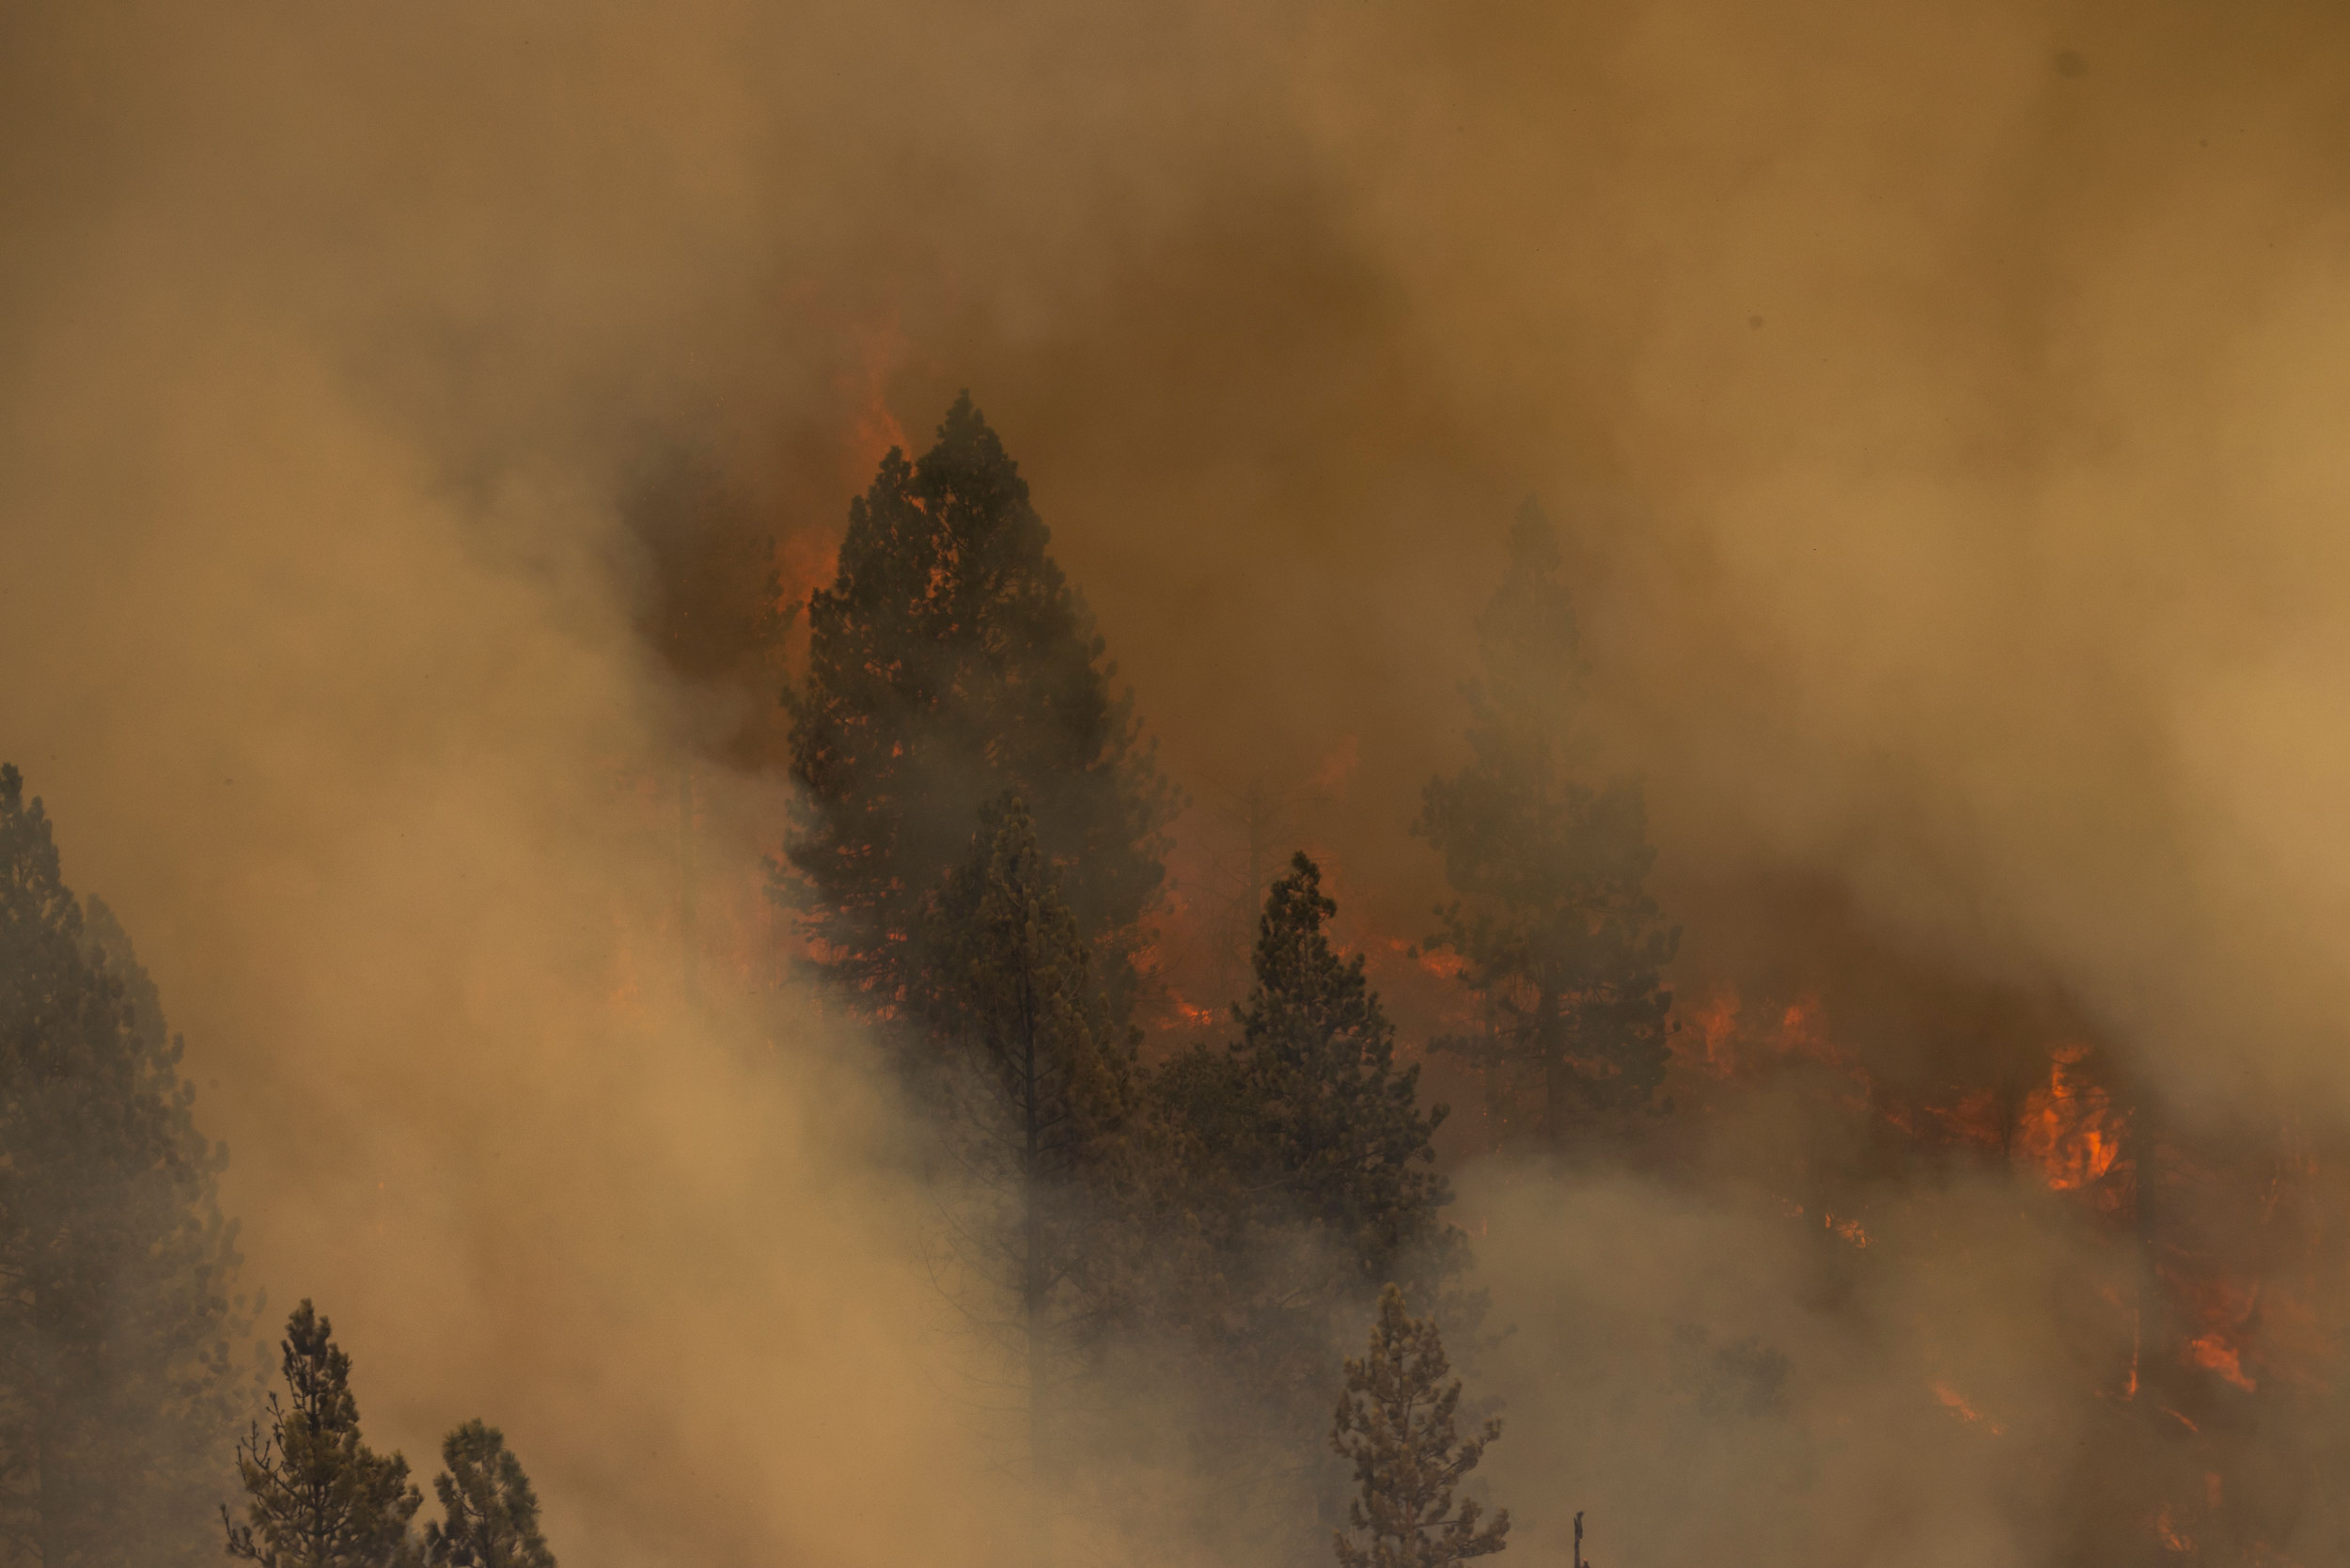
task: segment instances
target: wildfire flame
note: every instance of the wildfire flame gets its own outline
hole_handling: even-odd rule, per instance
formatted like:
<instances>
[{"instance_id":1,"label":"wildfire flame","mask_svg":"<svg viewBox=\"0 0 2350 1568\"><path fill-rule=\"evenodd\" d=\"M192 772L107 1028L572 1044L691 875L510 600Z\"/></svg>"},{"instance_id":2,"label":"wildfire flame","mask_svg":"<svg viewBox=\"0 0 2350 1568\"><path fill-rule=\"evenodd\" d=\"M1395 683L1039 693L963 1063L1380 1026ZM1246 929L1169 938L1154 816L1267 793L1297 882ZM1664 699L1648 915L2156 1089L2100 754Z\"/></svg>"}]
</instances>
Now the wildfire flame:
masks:
<instances>
[{"instance_id":1,"label":"wildfire flame","mask_svg":"<svg viewBox=\"0 0 2350 1568\"><path fill-rule=\"evenodd\" d=\"M2212 1372L2240 1389L2250 1393L2257 1388L2257 1381L2243 1371L2241 1351L2226 1340L2220 1332L2212 1330L2189 1340L2185 1348L2186 1356L2189 1363Z\"/></svg>"},{"instance_id":2,"label":"wildfire flame","mask_svg":"<svg viewBox=\"0 0 2350 1568\"><path fill-rule=\"evenodd\" d=\"M2170 1506L2165 1505L2154 1517L2151 1522L2154 1532L2165 1549L2174 1553L2188 1553L2194 1551L2194 1541L2173 1526Z\"/></svg>"},{"instance_id":3,"label":"wildfire flame","mask_svg":"<svg viewBox=\"0 0 2350 1568\"><path fill-rule=\"evenodd\" d=\"M2089 1052L2085 1045L2068 1044L2055 1050L2047 1084L2028 1094L2014 1142L2018 1156L2037 1169L2051 1191L2076 1190L2092 1185L2110 1173L2121 1152L2123 1116L2115 1111L2106 1090L2086 1080L2076 1070Z\"/></svg>"}]
</instances>

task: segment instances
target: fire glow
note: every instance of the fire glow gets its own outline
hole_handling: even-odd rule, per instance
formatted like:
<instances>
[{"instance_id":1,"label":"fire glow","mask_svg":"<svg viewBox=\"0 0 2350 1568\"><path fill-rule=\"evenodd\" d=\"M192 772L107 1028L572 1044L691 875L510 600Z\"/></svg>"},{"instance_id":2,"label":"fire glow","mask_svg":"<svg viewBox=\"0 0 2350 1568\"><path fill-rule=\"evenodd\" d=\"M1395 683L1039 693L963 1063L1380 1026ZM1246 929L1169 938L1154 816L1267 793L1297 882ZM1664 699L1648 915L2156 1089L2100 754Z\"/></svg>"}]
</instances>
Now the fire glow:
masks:
<instances>
[{"instance_id":1,"label":"fire glow","mask_svg":"<svg viewBox=\"0 0 2350 1568\"><path fill-rule=\"evenodd\" d=\"M2078 1067L2089 1052L2085 1045L2066 1044L2054 1050L2047 1084L2033 1090L2026 1099L2014 1144L2017 1156L2036 1168L2051 1191L2085 1189L2109 1175L2121 1154L2123 1116L2115 1112L2107 1090L2082 1079Z\"/></svg>"}]
</instances>

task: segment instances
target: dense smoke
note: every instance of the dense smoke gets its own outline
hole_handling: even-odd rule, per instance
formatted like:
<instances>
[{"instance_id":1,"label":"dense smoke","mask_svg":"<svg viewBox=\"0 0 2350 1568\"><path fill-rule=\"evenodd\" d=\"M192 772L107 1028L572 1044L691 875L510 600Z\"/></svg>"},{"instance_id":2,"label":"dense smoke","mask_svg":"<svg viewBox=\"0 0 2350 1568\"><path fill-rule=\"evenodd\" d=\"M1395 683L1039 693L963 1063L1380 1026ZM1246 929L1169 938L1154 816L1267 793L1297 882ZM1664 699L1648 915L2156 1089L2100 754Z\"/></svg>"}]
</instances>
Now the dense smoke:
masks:
<instances>
[{"instance_id":1,"label":"dense smoke","mask_svg":"<svg viewBox=\"0 0 2350 1568\"><path fill-rule=\"evenodd\" d=\"M1424 779L1457 749L1468 635L1519 495L1543 494L1566 536L1610 764L1644 774L1687 1003L1734 984L1773 1006L1825 993L1889 1081L1952 1080L1999 1029L2092 1042L2169 1124L2247 1148L2289 1120L2320 1148L2346 1111L2345 602L2341 167L2344 20L2317 6L1190 5L145 5L57 3L0 9L0 748L50 805L73 886L114 906L181 1028L255 1284L334 1313L376 1442L424 1460L438 1431L481 1414L529 1460L565 1562L992 1560L1017 1548L989 1377L918 1271L928 1211L856 1028L790 982L757 869L782 831L773 703L792 643L756 614L769 571L791 598L825 574L848 495L967 385L1014 454L1192 812L1178 828L1178 918L1213 902L1251 779L1302 804L1280 826L1325 852L1347 934L1382 953L1425 935L1441 870L1404 831ZM1476 1166L1463 1188L1507 1339L1473 1366L1512 1402L1491 1472L1539 1552L1589 1506L1611 1567L1725 1553L1915 1560L2069 1551L2072 1500L1975 1429L2070 1451L2044 1387L2123 1348L2039 1315L2058 1278L2137 1290L2086 1220L2015 1209L2002 1179L1919 1178L1902 1266L1853 1282L1740 1207L1623 1174L1565 1182ZM1800 1112L1761 1103L1721 1136L1800 1144ZM2307 1412L2258 1439L2312 1454L2340 1418Z\"/></svg>"}]
</instances>

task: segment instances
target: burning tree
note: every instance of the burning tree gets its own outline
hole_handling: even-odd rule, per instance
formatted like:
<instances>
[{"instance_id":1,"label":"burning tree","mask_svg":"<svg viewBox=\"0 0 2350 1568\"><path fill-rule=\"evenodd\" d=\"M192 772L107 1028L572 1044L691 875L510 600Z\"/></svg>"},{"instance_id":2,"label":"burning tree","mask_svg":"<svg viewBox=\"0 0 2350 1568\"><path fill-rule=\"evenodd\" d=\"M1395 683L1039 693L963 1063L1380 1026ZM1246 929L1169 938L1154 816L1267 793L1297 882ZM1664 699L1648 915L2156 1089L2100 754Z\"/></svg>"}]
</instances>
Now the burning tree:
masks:
<instances>
[{"instance_id":1,"label":"burning tree","mask_svg":"<svg viewBox=\"0 0 2350 1568\"><path fill-rule=\"evenodd\" d=\"M1506 1509L1485 1523L1477 1499L1456 1497L1456 1488L1501 1432L1499 1419L1487 1419L1479 1435L1463 1439L1456 1432L1456 1412L1464 1385L1452 1378L1434 1319L1415 1319L1407 1313L1402 1290L1390 1283L1382 1294L1365 1356L1348 1359L1331 1441L1336 1451L1353 1464L1358 1494L1348 1508L1351 1529L1335 1532L1335 1549L1342 1568L1434 1568L1503 1550L1511 1522Z\"/></svg>"},{"instance_id":2,"label":"burning tree","mask_svg":"<svg viewBox=\"0 0 2350 1568\"><path fill-rule=\"evenodd\" d=\"M1010 787L1027 799L1042 852L1066 870L1064 898L1096 958L1096 977L1117 1019L1129 1011L1137 980L1133 959L1164 886L1164 829L1174 801L1139 738L1128 699L1112 697L1104 639L1046 549L1050 533L1030 505L1026 481L966 394L948 412L933 447L915 463L892 447L866 495L853 503L834 585L810 596L808 669L787 695L792 776L801 792L783 862L773 869L776 897L805 913L816 964L879 1014L892 1013L917 989L921 903L960 858L974 810Z\"/></svg>"},{"instance_id":3,"label":"burning tree","mask_svg":"<svg viewBox=\"0 0 2350 1568\"><path fill-rule=\"evenodd\" d=\"M1665 1077L1669 996L1659 974L1677 948L1679 930L1666 927L1643 884L1653 860L1641 792L1636 782L1619 781L1596 790L1577 776L1591 751L1577 713L1584 672L1574 609L1559 578L1559 552L1549 525L1530 498L1513 526L1504 581L1476 624L1481 675L1468 685L1470 760L1459 774L1430 781L1414 828L1444 856L1449 884L1463 899L1438 913L1443 927L1435 941L1465 960L1461 981L1486 999L1490 1028L1442 1044L1507 1080L1530 1078L1539 1091L1544 1135L1559 1145L1579 1119L1624 1114L1651 1105Z\"/></svg>"},{"instance_id":4,"label":"burning tree","mask_svg":"<svg viewBox=\"0 0 2350 1568\"><path fill-rule=\"evenodd\" d=\"M281 1350L290 1405L271 1394L267 1428L257 1422L238 1447L238 1467L247 1497L242 1525L221 1508L228 1556L270 1568L388 1568L412 1561L413 1544L407 1526L422 1501L400 1454L378 1455L362 1441L357 1405L349 1387L350 1356L331 1341L331 1325L305 1299L290 1317Z\"/></svg>"}]
</instances>

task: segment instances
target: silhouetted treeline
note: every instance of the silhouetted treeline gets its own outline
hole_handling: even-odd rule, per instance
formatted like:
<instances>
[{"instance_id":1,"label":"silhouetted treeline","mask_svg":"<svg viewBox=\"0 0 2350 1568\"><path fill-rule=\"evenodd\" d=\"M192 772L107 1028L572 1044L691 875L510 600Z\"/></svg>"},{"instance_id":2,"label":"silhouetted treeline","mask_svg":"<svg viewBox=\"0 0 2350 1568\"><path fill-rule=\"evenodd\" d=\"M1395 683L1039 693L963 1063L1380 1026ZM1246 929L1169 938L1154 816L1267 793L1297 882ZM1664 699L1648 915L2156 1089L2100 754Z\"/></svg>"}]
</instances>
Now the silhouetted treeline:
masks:
<instances>
[{"instance_id":1,"label":"silhouetted treeline","mask_svg":"<svg viewBox=\"0 0 2350 1568\"><path fill-rule=\"evenodd\" d=\"M1195 1528L1292 1558L1320 1554L1344 1506L1327 1429L1330 1392L1354 1378L1340 1438L1368 1485L1389 1360L1442 1381L1436 1321L1473 1335L1480 1309L1433 1142L1448 1108L1427 1103L1360 958L1336 949L1320 868L1302 851L1261 894L1246 996L1234 998L1228 1039L1152 1060L1137 1024L1155 1003L1145 952L1165 901L1167 828L1176 808L1083 602L1056 565L1015 464L965 396L916 463L893 450L852 512L835 583L811 595L809 666L787 695L796 811L772 891L804 917L808 962L889 1041L949 1207L959 1294L1018 1364L1029 1466L1039 1479L1121 1441L1120 1397L1140 1392L1179 1412L1177 1460L1223 1502ZM234 1294L239 1257L214 1192L226 1153L200 1136L153 985L108 911L66 887L46 815L12 768L0 770L0 1563L189 1563L221 1550L205 1522L235 1482L244 1496L222 1515L229 1555L275 1568L551 1564L527 1480L495 1430L470 1422L445 1444L441 1520L415 1531L422 1497L400 1456L363 1442L347 1357L307 1301L290 1319L265 1415L244 1347L258 1308ZM1471 761L1428 788L1417 828L1443 854L1461 901L1442 914L1488 1027L1445 1044L1539 1106L1554 1145L1652 1106L1662 1074L1670 933L1642 889L1651 854L1637 788L1590 786L1574 702L1580 655L1548 528L1530 508L1512 535L1509 574L1478 627L1484 674L1468 689ZM1475 1458L1445 1427L1395 1438L1459 1469ZM1499 1545L1465 1509L1443 1538L1457 1557ZM1339 1346L1375 1317L1373 1357L1350 1372Z\"/></svg>"},{"instance_id":2,"label":"silhouetted treeline","mask_svg":"<svg viewBox=\"0 0 2350 1568\"><path fill-rule=\"evenodd\" d=\"M444 1514L416 1533L411 1524L423 1502L400 1453L378 1454L365 1443L350 1378L351 1356L333 1341L331 1323L305 1299L290 1317L280 1353L285 1394L271 1393L265 1419L254 1420L237 1447L237 1473L245 1493L238 1506L220 1506L227 1557L267 1568L556 1568L556 1560L539 1528L536 1493L500 1432L474 1419L451 1431L443 1441L444 1469L433 1485Z\"/></svg>"},{"instance_id":3,"label":"silhouetted treeline","mask_svg":"<svg viewBox=\"0 0 2350 1568\"><path fill-rule=\"evenodd\" d=\"M776 898L802 913L812 964L893 1041L916 1104L933 1117L937 1168L960 1196L954 1247L1019 1364L1039 1480L1144 1357L1190 1419L1190 1463L1263 1505L1237 1515L1260 1541L1274 1518L1292 1557L1337 1519L1340 1478L1327 1460L1327 1403L1343 1372L1338 1344L1392 1286L1404 1300L1473 1328L1480 1303L1458 1286L1469 1259L1431 1141L1447 1107L1425 1105L1361 960L1333 949L1319 868L1303 852L1262 895L1248 996L1234 1007L1230 1040L1151 1062L1134 1023L1148 982L1135 962L1161 911L1171 790L1156 772L1097 633L1056 564L1017 468L965 395L918 462L892 450L852 513L836 582L810 598L810 663L786 696L801 804L774 878ZM1547 526L1530 506L1512 533L1510 573L1479 627L1485 676L1469 688L1471 762L1430 786L1418 828L1444 855L1461 901L1441 914L1490 1026L1449 1043L1510 1092L1531 1092L1553 1144L1653 1105L1662 1077L1667 995L1657 977L1674 944L1642 888L1651 857L1637 788L1584 783L1575 629Z\"/></svg>"},{"instance_id":4,"label":"silhouetted treeline","mask_svg":"<svg viewBox=\"0 0 2350 1568\"><path fill-rule=\"evenodd\" d=\"M822 951L816 962L882 1018L914 1000L921 909L963 854L979 806L1016 788L1030 805L1043 852L1067 871L1063 896L1096 956L1094 980L1116 1022L1128 1018L1139 979L1133 960L1164 887L1164 829L1175 807L1125 701L1112 695L1103 642L1083 602L1044 550L1050 534L1029 504L1026 481L966 395L949 410L933 448L913 464L893 447L866 495L853 503L834 585L810 596L808 672L786 696L797 813L776 892L804 913Z\"/></svg>"}]
</instances>

